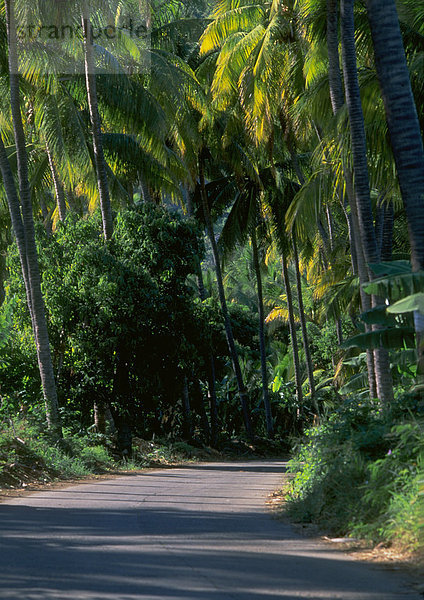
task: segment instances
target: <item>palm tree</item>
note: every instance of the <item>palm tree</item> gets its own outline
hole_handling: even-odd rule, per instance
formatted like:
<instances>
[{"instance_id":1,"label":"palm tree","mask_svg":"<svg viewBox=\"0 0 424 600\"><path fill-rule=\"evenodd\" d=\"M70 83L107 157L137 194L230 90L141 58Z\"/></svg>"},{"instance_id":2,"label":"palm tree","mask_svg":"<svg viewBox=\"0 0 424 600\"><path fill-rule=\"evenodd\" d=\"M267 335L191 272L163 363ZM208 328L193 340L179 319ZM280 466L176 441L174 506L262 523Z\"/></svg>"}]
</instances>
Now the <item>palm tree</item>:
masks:
<instances>
[{"instance_id":1,"label":"palm tree","mask_svg":"<svg viewBox=\"0 0 424 600\"><path fill-rule=\"evenodd\" d=\"M229 350L237 383L245 428L249 439L253 439L253 433L248 404L248 397L241 370L237 349L235 345L230 316L228 310L225 294L222 275L220 258L209 207L205 178L204 157L200 154L199 161L199 173L201 204L207 233L212 249L220 303L223 316L226 335Z\"/></svg>"},{"instance_id":2,"label":"palm tree","mask_svg":"<svg viewBox=\"0 0 424 600\"><path fill-rule=\"evenodd\" d=\"M111 239L113 231L113 221L106 167L102 140L101 121L98 106L93 40L88 0L84 0L82 6L82 26L84 38L84 48L85 76L89 110L93 140L94 157L102 218L104 237L106 241Z\"/></svg>"},{"instance_id":3,"label":"palm tree","mask_svg":"<svg viewBox=\"0 0 424 600\"><path fill-rule=\"evenodd\" d=\"M32 320L40 374L45 401L48 426L53 436L58 439L62 436L58 407L56 386L51 355L45 310L41 289L41 282L35 236L28 171L28 161L25 136L22 120L20 103L19 72L16 25L14 11L13 0L5 0L7 31L9 58L10 98L16 150L19 187L19 198L16 190L12 174L3 143L0 146L0 164L4 183L7 190L7 196L15 234L17 239L24 279L26 284L28 305Z\"/></svg>"},{"instance_id":4,"label":"palm tree","mask_svg":"<svg viewBox=\"0 0 424 600\"><path fill-rule=\"evenodd\" d=\"M207 358L207 363L206 368L207 372L208 394L210 410L210 441L213 447L217 444L218 427L218 409L216 392L215 361L212 351L210 352ZM207 295L200 260L196 259L197 281L199 297L202 302L206 301ZM190 217L194 217L193 204L189 192L187 192L187 212Z\"/></svg>"},{"instance_id":5,"label":"palm tree","mask_svg":"<svg viewBox=\"0 0 424 600\"><path fill-rule=\"evenodd\" d=\"M299 171L295 146L295 137L288 110L297 94L293 90L303 86L303 78L301 74L302 43L296 28L297 11L295 4L289 0L282 2L274 2L265 6L259 3L244 2L240 3L230 0L219 4L213 14L214 18L201 37L201 55L217 52L216 64L211 87L215 107L221 111L228 110L234 105L244 113L246 134L264 151L272 155L277 147L280 155L285 145L292 159L293 167ZM314 390L314 382L305 323L303 318L303 328L305 352L308 362L308 373L311 389ZM281 221L280 228L285 225Z\"/></svg>"},{"instance_id":6,"label":"palm tree","mask_svg":"<svg viewBox=\"0 0 424 600\"><path fill-rule=\"evenodd\" d=\"M295 321L294 316L294 309L293 300L290 281L285 253L280 250L282 266L282 270L284 285L286 290L286 294L289 322L289 328L292 345L293 360L294 368L298 411L302 414L303 412L303 395L298 346Z\"/></svg>"},{"instance_id":7,"label":"palm tree","mask_svg":"<svg viewBox=\"0 0 424 600\"><path fill-rule=\"evenodd\" d=\"M315 397L315 381L313 371L313 366L307 330L302 288L301 275L299 265L299 259L296 236L296 232L293 232L293 238L292 242L293 250L293 259L296 275L296 281L299 311L299 315L305 356L305 360L311 397L313 401Z\"/></svg>"},{"instance_id":8,"label":"palm tree","mask_svg":"<svg viewBox=\"0 0 424 600\"><path fill-rule=\"evenodd\" d=\"M57 205L59 216L60 221L64 221L66 217L66 201L64 188L62 182L58 173L56 165L52 154L49 148L48 144L46 144L46 150L50 169L54 187L56 196Z\"/></svg>"},{"instance_id":9,"label":"palm tree","mask_svg":"<svg viewBox=\"0 0 424 600\"><path fill-rule=\"evenodd\" d=\"M396 7L394 0L383 1L379 0L367 0L366 3L373 43L376 67L385 109L388 128L400 187L407 218L411 250L412 266L415 271L424 269L424 155L423 142L409 75ZM424 377L424 317L417 311L414 316L417 339L418 361L418 373L421 381Z\"/></svg>"},{"instance_id":10,"label":"palm tree","mask_svg":"<svg viewBox=\"0 0 424 600\"><path fill-rule=\"evenodd\" d=\"M253 226L250 234L252 246L254 267L257 285L258 308L259 316L259 340L260 346L261 368L263 399L265 410L267 433L270 438L274 435L274 430L271 406L268 389L269 383L268 378L265 333L265 315L264 308L263 289L257 238L255 227Z\"/></svg>"},{"instance_id":11,"label":"palm tree","mask_svg":"<svg viewBox=\"0 0 424 600\"><path fill-rule=\"evenodd\" d=\"M262 393L265 412L267 435L272 438L274 431L273 421L268 387L269 387L267 364L265 329L265 317L262 278L259 255L259 243L266 238L265 223L261 211L261 183L245 177L244 183L239 179L238 185L234 181L234 201L224 224L219 241L223 249L223 259L233 250L236 245L244 242L250 237L257 291L257 306L259 317L259 340L261 363Z\"/></svg>"},{"instance_id":12,"label":"palm tree","mask_svg":"<svg viewBox=\"0 0 424 600\"><path fill-rule=\"evenodd\" d=\"M357 70L353 5L353 0L341 0L342 59L345 85L346 104L348 108L354 171L354 191L358 215L359 233L367 265L379 262L379 255L374 226L370 192L365 130L360 93ZM378 397L384 405L388 405L393 399L393 384L388 353L384 348L376 348L374 351L375 371ZM368 272L368 280L372 279L372 271ZM378 303L377 298L373 302Z\"/></svg>"}]
</instances>

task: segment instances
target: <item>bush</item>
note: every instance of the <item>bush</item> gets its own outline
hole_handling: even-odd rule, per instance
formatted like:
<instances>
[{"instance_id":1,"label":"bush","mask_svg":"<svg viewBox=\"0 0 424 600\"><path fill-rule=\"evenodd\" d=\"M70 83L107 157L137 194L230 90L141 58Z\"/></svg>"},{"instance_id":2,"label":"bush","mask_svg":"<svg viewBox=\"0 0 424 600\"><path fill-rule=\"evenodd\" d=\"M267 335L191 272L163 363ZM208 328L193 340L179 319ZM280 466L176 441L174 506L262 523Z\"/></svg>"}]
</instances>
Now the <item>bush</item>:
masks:
<instances>
[{"instance_id":1,"label":"bush","mask_svg":"<svg viewBox=\"0 0 424 600\"><path fill-rule=\"evenodd\" d=\"M295 474L287 492L288 510L292 517L303 522L314 522L333 535L349 535L374 541L398 542L405 548L418 548L423 518L423 498L420 494L424 477L424 452L423 417L405 410L408 399L404 397L387 414L380 413L372 402L348 402L325 423L306 432L305 437L297 449L295 458L289 463L289 471Z\"/></svg>"},{"instance_id":2,"label":"bush","mask_svg":"<svg viewBox=\"0 0 424 600\"><path fill-rule=\"evenodd\" d=\"M58 478L63 479L76 478L95 473L105 472L116 464L106 448L107 439L99 440L99 436L91 435L68 435L58 444L52 445L48 437L42 433L43 425L36 422L30 423L25 419L16 419L3 424L3 430L0 436L0 487L17 487L29 483L39 481L46 481Z\"/></svg>"}]
</instances>

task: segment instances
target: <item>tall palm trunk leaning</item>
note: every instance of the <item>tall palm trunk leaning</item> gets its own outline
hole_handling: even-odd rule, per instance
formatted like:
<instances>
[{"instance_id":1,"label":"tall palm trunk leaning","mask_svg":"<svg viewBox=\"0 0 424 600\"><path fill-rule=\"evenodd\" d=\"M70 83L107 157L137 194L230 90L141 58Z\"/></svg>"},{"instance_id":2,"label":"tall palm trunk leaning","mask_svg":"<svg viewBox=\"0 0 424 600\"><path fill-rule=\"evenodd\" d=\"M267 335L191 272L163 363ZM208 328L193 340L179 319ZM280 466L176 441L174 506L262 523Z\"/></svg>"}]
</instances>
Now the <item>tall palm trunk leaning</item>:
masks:
<instances>
[{"instance_id":1,"label":"tall palm trunk leaning","mask_svg":"<svg viewBox=\"0 0 424 600\"><path fill-rule=\"evenodd\" d=\"M88 0L84 0L82 7L82 24L84 39L84 53L86 86L90 118L92 129L92 133L94 156L94 161L101 209L104 237L106 241L112 238L113 230L113 221L106 167L103 148L101 126L101 120L98 107L93 40L89 4Z\"/></svg>"},{"instance_id":2,"label":"tall palm trunk leaning","mask_svg":"<svg viewBox=\"0 0 424 600\"><path fill-rule=\"evenodd\" d=\"M366 0L367 11L373 43L376 68L385 109L387 123L403 202L407 218L413 271L424 270L424 153L422 136L410 80L409 71L405 55L396 6L394 0ZM424 384L424 316L417 311L414 315L418 354L417 371L420 386Z\"/></svg>"},{"instance_id":3,"label":"tall palm trunk leaning","mask_svg":"<svg viewBox=\"0 0 424 600\"><path fill-rule=\"evenodd\" d=\"M274 432L273 420L268 387L269 386L267 367L266 347L265 334L265 320L263 296L263 291L258 250L258 246L255 226L252 226L251 239L253 254L253 260L257 286L258 307L259 319L259 336L261 367L261 371L263 398L265 412L267 435L273 438Z\"/></svg>"},{"instance_id":4,"label":"tall palm trunk leaning","mask_svg":"<svg viewBox=\"0 0 424 600\"><path fill-rule=\"evenodd\" d=\"M353 183L353 175L347 165L343 164L343 172L346 184L346 194L350 208L350 214L347 215L350 228L350 236L353 273L359 276L361 305L364 313L371 309L371 297L364 292L362 284L368 281L368 273L360 236L360 229L357 205ZM327 0L327 39L329 88L333 113L336 117L345 102L345 97L341 75L339 51L339 39L338 0ZM366 353L367 361L368 381L371 398L377 397L377 390L375 373L374 352L368 348ZM371 326L366 324L366 331L371 331Z\"/></svg>"},{"instance_id":5,"label":"tall palm trunk leaning","mask_svg":"<svg viewBox=\"0 0 424 600\"><path fill-rule=\"evenodd\" d=\"M23 127L20 104L17 37L13 0L5 0L9 61L10 98L16 151L19 187L19 197L18 195L3 143L0 147L0 165L7 196L15 235L17 240L26 288L27 299L33 327L39 368L44 396L48 426L52 436L58 439L62 435L58 408L57 393L50 348L45 308L41 290L41 282L35 236L31 199L25 136Z\"/></svg>"},{"instance_id":6,"label":"tall palm trunk leaning","mask_svg":"<svg viewBox=\"0 0 424 600\"><path fill-rule=\"evenodd\" d=\"M238 392L242 410L243 419L247 435L251 439L253 439L253 432L250 417L248 403L248 394L243 379L237 350L235 344L230 317L226 301L221 269L219 254L208 204L204 170L203 158L199 157L199 166L200 191L202 207L207 233L212 249L217 280L217 284L221 308L223 316L226 335L229 350L237 383Z\"/></svg>"},{"instance_id":7,"label":"tall palm trunk leaning","mask_svg":"<svg viewBox=\"0 0 424 600\"><path fill-rule=\"evenodd\" d=\"M342 56L346 101L349 117L354 174L354 191L358 213L359 231L365 258L368 265L379 261L379 255L374 225L370 191L365 130L358 78L355 41L354 15L353 10L354 0L340 0L342 49ZM390 368L389 352L383 348L375 348L374 353L375 372L378 397L384 406L393 401L393 383ZM378 305L379 299L373 297L373 306ZM373 278L372 270L368 270L369 281Z\"/></svg>"}]
</instances>

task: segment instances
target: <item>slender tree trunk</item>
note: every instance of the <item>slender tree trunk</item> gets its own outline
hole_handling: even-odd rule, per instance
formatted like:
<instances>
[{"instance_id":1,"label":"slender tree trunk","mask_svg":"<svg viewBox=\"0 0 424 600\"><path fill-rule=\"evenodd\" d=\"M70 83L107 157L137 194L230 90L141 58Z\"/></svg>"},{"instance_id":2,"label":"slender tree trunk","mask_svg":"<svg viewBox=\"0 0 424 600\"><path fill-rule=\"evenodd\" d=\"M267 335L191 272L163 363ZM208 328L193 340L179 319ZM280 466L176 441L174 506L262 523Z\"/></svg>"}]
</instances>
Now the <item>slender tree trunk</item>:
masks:
<instances>
[{"instance_id":1,"label":"slender tree trunk","mask_svg":"<svg viewBox=\"0 0 424 600\"><path fill-rule=\"evenodd\" d=\"M219 423L218 414L218 407L216 391L215 360L212 351L210 351L206 362L207 379L208 387L208 396L210 411L210 444L214 447L217 443ZM197 280L199 295L202 302L206 300L207 294L204 284L202 270L200 260L196 260ZM187 208L188 214L191 218L193 215L193 209L190 194L187 194Z\"/></svg>"},{"instance_id":2,"label":"slender tree trunk","mask_svg":"<svg viewBox=\"0 0 424 600\"><path fill-rule=\"evenodd\" d=\"M366 0L367 9L373 42L375 60L386 116L401 192L407 218L414 270L424 269L424 155L423 142L409 75L395 2L391 0Z\"/></svg>"},{"instance_id":3,"label":"slender tree trunk","mask_svg":"<svg viewBox=\"0 0 424 600\"><path fill-rule=\"evenodd\" d=\"M47 197L50 201L50 194L46 191L45 193L40 195L40 200L39 198L41 212L43 221L44 228L48 236L51 236L52 232L52 225L50 216L46 201Z\"/></svg>"},{"instance_id":4,"label":"slender tree trunk","mask_svg":"<svg viewBox=\"0 0 424 600\"><path fill-rule=\"evenodd\" d=\"M84 55L86 87L92 134L94 157L94 162L97 180L97 185L99 196L104 238L107 241L111 239L113 234L113 219L107 175L106 164L103 148L101 125L101 120L98 107L97 88L96 81L92 27L90 17L90 13L89 0L83 0L82 5L82 25L84 40ZM94 414L100 410L106 410L106 405L102 406L94 406ZM105 414L100 417L100 422L105 422Z\"/></svg>"},{"instance_id":5,"label":"slender tree trunk","mask_svg":"<svg viewBox=\"0 0 424 600\"><path fill-rule=\"evenodd\" d=\"M382 237L381 254L381 262L388 262L392 260L393 244L394 209L392 205L394 204L390 203L385 206L384 214L383 229Z\"/></svg>"},{"instance_id":6,"label":"slender tree trunk","mask_svg":"<svg viewBox=\"0 0 424 600\"><path fill-rule=\"evenodd\" d=\"M2 175L3 183L6 193L9 211L11 218L13 232L17 243L26 294L27 303L32 323L33 317L32 302L29 279L28 266L26 256L26 243L24 227L22 219L21 209L13 175L4 145L0 135L0 168Z\"/></svg>"},{"instance_id":7,"label":"slender tree trunk","mask_svg":"<svg viewBox=\"0 0 424 600\"><path fill-rule=\"evenodd\" d=\"M359 230L365 257L367 264L378 262L379 258L374 226L370 194L365 131L357 71L353 9L353 0L341 0L342 52L346 99L348 109L354 170L355 174L354 189L358 212ZM393 402L393 386L388 351L384 348L375 348L374 353L374 361L378 397L384 406ZM373 274L369 270L368 277L372 280ZM374 306L379 302L376 297L373 301ZM377 325L372 328L377 330Z\"/></svg>"},{"instance_id":8,"label":"slender tree trunk","mask_svg":"<svg viewBox=\"0 0 424 600\"><path fill-rule=\"evenodd\" d=\"M184 434L187 440L191 440L193 436L192 416L190 403L189 390L187 377L185 375L183 386L183 408L184 430Z\"/></svg>"},{"instance_id":9,"label":"slender tree trunk","mask_svg":"<svg viewBox=\"0 0 424 600\"><path fill-rule=\"evenodd\" d=\"M64 188L60 180L52 154L46 144L46 150L48 158L51 173L55 190L57 204L59 216L60 221L64 221L66 217L66 202Z\"/></svg>"},{"instance_id":10,"label":"slender tree trunk","mask_svg":"<svg viewBox=\"0 0 424 600\"><path fill-rule=\"evenodd\" d=\"M244 383L240 366L237 350L235 345L231 322L226 301L220 263L220 259L212 222L209 211L205 182L203 161L200 157L199 164L200 189L203 212L208 236L211 244L214 260L219 297L224 320L225 331L230 354L237 383L238 390L246 432L249 438L253 439L253 432L250 417L248 403L248 395Z\"/></svg>"},{"instance_id":11,"label":"slender tree trunk","mask_svg":"<svg viewBox=\"0 0 424 600\"><path fill-rule=\"evenodd\" d=\"M289 319L289 328L292 345L293 360L295 375L295 382L299 413L303 415L303 397L302 384L300 370L300 366L298 346L294 314L293 300L292 295L286 259L284 255L282 257L282 267L283 279L286 291L287 303Z\"/></svg>"},{"instance_id":12,"label":"slender tree trunk","mask_svg":"<svg viewBox=\"0 0 424 600\"><path fill-rule=\"evenodd\" d=\"M194 403L193 401L193 406L197 411L200 417L205 438L208 444L211 438L211 431L210 427L203 395L199 379L195 379L192 384L194 388L193 395Z\"/></svg>"},{"instance_id":13,"label":"slender tree trunk","mask_svg":"<svg viewBox=\"0 0 424 600\"><path fill-rule=\"evenodd\" d=\"M102 434L106 434L106 406L103 401L95 400L93 404L94 414L94 424L98 433Z\"/></svg>"},{"instance_id":14,"label":"slender tree trunk","mask_svg":"<svg viewBox=\"0 0 424 600\"><path fill-rule=\"evenodd\" d=\"M253 225L251 236L253 255L253 260L257 286L258 307L259 319L259 337L261 364L261 371L263 398L265 413L267 434L271 439L274 434L274 430L271 406L269 397L266 349L265 332L265 319L263 297L262 279L261 275L256 233Z\"/></svg>"},{"instance_id":15,"label":"slender tree trunk","mask_svg":"<svg viewBox=\"0 0 424 600\"><path fill-rule=\"evenodd\" d=\"M305 354L305 358L310 391L312 401L314 402L317 409L318 408L315 402L315 386L312 360L310 350L306 324L306 320L304 307L302 286L299 265L299 260L296 237L294 233L292 243L293 247L296 276L296 281L298 298L299 314L303 343Z\"/></svg>"},{"instance_id":16,"label":"slender tree trunk","mask_svg":"<svg viewBox=\"0 0 424 600\"><path fill-rule=\"evenodd\" d=\"M103 232L105 240L111 239L113 232L113 220L107 176L106 164L104 156L102 139L101 122L98 106L94 54L89 5L88 0L84 0L82 7L82 24L84 40L85 76L89 110L92 129L92 134L94 154L94 159L103 225Z\"/></svg>"},{"instance_id":17,"label":"slender tree trunk","mask_svg":"<svg viewBox=\"0 0 424 600\"><path fill-rule=\"evenodd\" d=\"M9 68L11 107L17 158L20 199L22 213L21 220L23 228L25 254L21 258L21 264L27 263L22 273L27 276L28 286L27 296L33 325L40 374L45 402L47 422L50 432L58 440L62 434L58 409L57 394L50 348L44 302L41 291L41 281L39 269L31 200L25 137L20 108L20 98L18 64L16 24L13 8L13 0L5 0L6 12L9 58ZM12 187L13 175L7 172L7 157L2 143L2 156L3 177L6 185L7 180L10 197L8 201L13 211L13 221L18 227L18 231L14 234L21 239L20 252L22 248L22 231L20 230L17 204L19 203L14 182Z\"/></svg>"},{"instance_id":18,"label":"slender tree trunk","mask_svg":"<svg viewBox=\"0 0 424 600\"><path fill-rule=\"evenodd\" d=\"M421 131L410 80L409 71L405 55L396 6L394 0L366 0L367 11L373 43L376 67L385 109L387 123L396 166L401 193L407 218L413 271L424 270L424 151ZM418 312L415 316L415 323L417 347L417 381L421 388L420 394L424 394L424 320Z\"/></svg>"},{"instance_id":19,"label":"slender tree trunk","mask_svg":"<svg viewBox=\"0 0 424 600\"><path fill-rule=\"evenodd\" d=\"M211 432L211 442L212 447L216 446L218 439L219 418L218 415L218 406L216 392L216 383L215 366L215 362L212 352L209 357L208 391L208 395L210 410Z\"/></svg>"},{"instance_id":20,"label":"slender tree trunk","mask_svg":"<svg viewBox=\"0 0 424 600\"><path fill-rule=\"evenodd\" d=\"M341 204L343 212L344 213L348 229L349 242L351 253L351 259L352 273L357 276L358 270L358 266L356 248L356 243L354 229L352 219L352 213L348 212L344 204L344 201L341 201Z\"/></svg>"},{"instance_id":21,"label":"slender tree trunk","mask_svg":"<svg viewBox=\"0 0 424 600\"><path fill-rule=\"evenodd\" d=\"M344 93L341 76L339 52L339 39L338 10L339 0L327 0L327 46L329 62L328 72L331 103L334 115L336 115L344 103Z\"/></svg>"},{"instance_id":22,"label":"slender tree trunk","mask_svg":"<svg viewBox=\"0 0 424 600\"><path fill-rule=\"evenodd\" d=\"M370 193L365 130L357 71L357 67L353 13L353 0L341 0L342 55L346 97L346 101L348 109L351 135L351 143L355 178L354 179L354 191L356 198L361 238L367 263L378 262L378 251L375 234Z\"/></svg>"},{"instance_id":23,"label":"slender tree trunk","mask_svg":"<svg viewBox=\"0 0 424 600\"><path fill-rule=\"evenodd\" d=\"M344 104L345 98L340 67L338 25L338 8L339 0L327 0L327 43L329 63L329 78L330 96L334 115L336 116ZM362 249L356 200L353 188L353 178L349 169L343 164L343 170L346 183L346 193L351 210L349 217L351 228L351 233L350 237L352 258L354 273L358 274L360 282L360 291L362 310L365 312L371 308L371 300L363 290L361 285L368 280L368 276ZM374 362L374 354L372 350L367 350L367 366L370 395L373 398L377 397L377 391ZM371 327L366 324L366 330L371 332Z\"/></svg>"}]
</instances>

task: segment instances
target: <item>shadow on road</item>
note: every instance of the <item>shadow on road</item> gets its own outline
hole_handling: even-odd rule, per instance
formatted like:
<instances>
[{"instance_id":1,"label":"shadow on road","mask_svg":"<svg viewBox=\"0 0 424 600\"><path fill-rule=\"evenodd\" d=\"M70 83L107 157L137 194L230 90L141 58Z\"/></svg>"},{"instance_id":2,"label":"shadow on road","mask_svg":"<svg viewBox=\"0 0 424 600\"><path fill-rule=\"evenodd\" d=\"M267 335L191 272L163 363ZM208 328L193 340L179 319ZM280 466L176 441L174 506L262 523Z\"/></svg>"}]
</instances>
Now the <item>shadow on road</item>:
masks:
<instances>
[{"instance_id":1,"label":"shadow on road","mask_svg":"<svg viewBox=\"0 0 424 600\"><path fill-rule=\"evenodd\" d=\"M238 465L233 463L228 464L224 463L201 463L197 465L186 465L182 468L185 470L196 469L230 472L267 473L273 473L280 474L286 471L286 463L279 460L273 464L268 460L266 465L254 460L250 463L243 462Z\"/></svg>"},{"instance_id":2,"label":"shadow on road","mask_svg":"<svg viewBox=\"0 0 424 600\"><path fill-rule=\"evenodd\" d=\"M118 599L207 600L243 599L250 600L267 600L270 596L281 598L318 598L328 600L338 598L392 598L384 595L369 596L369 578L361 578L357 563L345 562L342 554L328 549L321 555L305 554L294 541L291 546L282 551L280 544L281 530L271 533L257 525L263 522L263 514L251 512L247 515L217 512L180 510L177 505L173 510L153 509L106 511L53 508L30 508L23 506L0 506L2 537L0 556L2 567L0 597L9 600L85 599L96 600L114 598ZM243 539L249 540L249 545L243 550ZM349 596L353 587L356 596ZM319 589L319 596L310 594Z\"/></svg>"},{"instance_id":3,"label":"shadow on road","mask_svg":"<svg viewBox=\"0 0 424 600\"><path fill-rule=\"evenodd\" d=\"M297 537L287 525L272 519L262 510L263 496L260 473L272 473L269 481L276 481L274 468L281 474L282 462L274 464L219 464L219 471L230 471L230 478L214 473L218 465L211 464L189 467L172 472L151 472L136 478L113 480L90 486L82 485L49 493L39 493L32 498L0 505L0 600L267 600L274 598L285 600L305 599L328 600L395 600L401 597L415 600L420 597L406 592L398 579L356 563L337 551ZM244 488L252 493L239 494Z\"/></svg>"}]
</instances>

